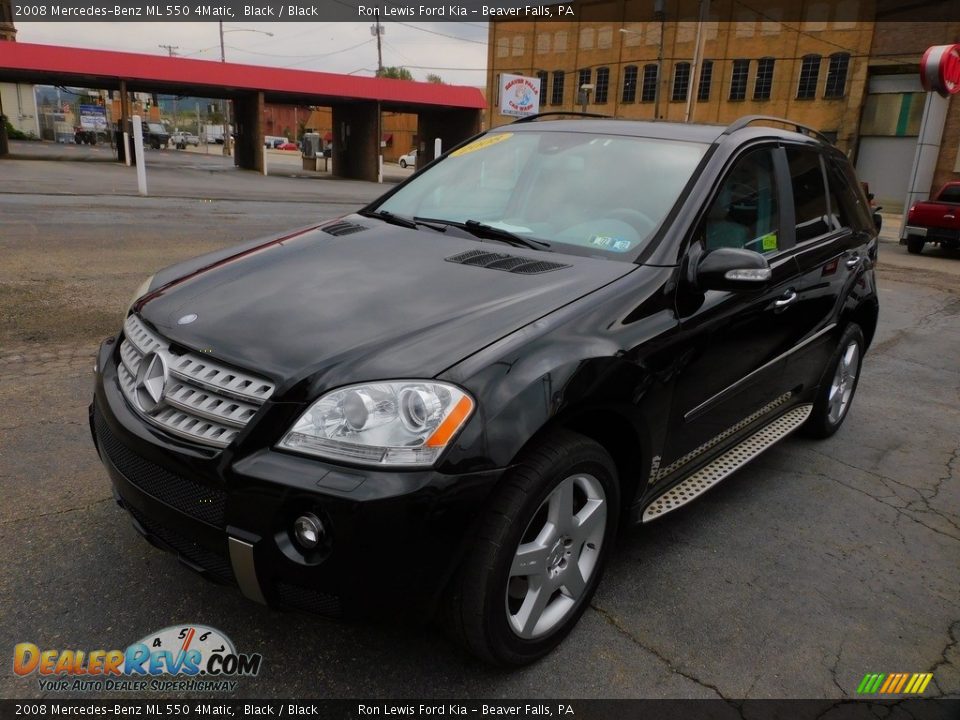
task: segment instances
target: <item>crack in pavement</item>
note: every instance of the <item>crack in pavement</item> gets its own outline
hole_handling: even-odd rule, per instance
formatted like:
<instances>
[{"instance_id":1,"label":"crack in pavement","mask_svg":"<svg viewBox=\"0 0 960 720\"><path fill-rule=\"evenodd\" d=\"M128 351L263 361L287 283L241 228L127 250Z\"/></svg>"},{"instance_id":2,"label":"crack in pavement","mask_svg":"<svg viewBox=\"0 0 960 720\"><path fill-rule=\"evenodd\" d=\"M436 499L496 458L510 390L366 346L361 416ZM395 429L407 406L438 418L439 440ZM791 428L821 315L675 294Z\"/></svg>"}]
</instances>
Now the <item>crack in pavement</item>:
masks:
<instances>
[{"instance_id":1,"label":"crack in pavement","mask_svg":"<svg viewBox=\"0 0 960 720\"><path fill-rule=\"evenodd\" d=\"M108 497L99 500L93 501L87 504L55 511L33 515L24 516L0 521L0 527L10 525L28 520L36 520L48 517L66 514L90 509L101 504L114 501L114 497Z\"/></svg>"},{"instance_id":2,"label":"crack in pavement","mask_svg":"<svg viewBox=\"0 0 960 720\"><path fill-rule=\"evenodd\" d=\"M892 497L901 498L895 494L888 496L876 496L867 491L822 472L795 471L796 474L823 478L829 480L861 494L895 511L898 516L902 516L915 523L935 533L956 541L960 541L960 536L954 535L928 524L913 516L910 512L922 512L911 508L907 505L902 507L885 501L886 498ZM951 525L957 527L950 519L944 518L936 510L931 513L943 519Z\"/></svg>"},{"instance_id":3,"label":"crack in pavement","mask_svg":"<svg viewBox=\"0 0 960 720\"><path fill-rule=\"evenodd\" d=\"M953 662L947 658L948 652L960 643L960 639L957 635L957 631L960 630L960 620L952 622L947 630L949 641L944 647L938 660L926 672L933 674L932 682L937 688L942 698L946 693L940 685L936 675L937 670L945 665L953 665Z\"/></svg>"},{"instance_id":4,"label":"crack in pavement","mask_svg":"<svg viewBox=\"0 0 960 720\"><path fill-rule=\"evenodd\" d=\"M672 661L657 650L646 645L621 624L614 615L591 601L590 607L619 633L667 666L670 671L683 677L713 692L721 699L739 708L736 704L731 702L715 685L708 683L678 668Z\"/></svg>"}]
</instances>

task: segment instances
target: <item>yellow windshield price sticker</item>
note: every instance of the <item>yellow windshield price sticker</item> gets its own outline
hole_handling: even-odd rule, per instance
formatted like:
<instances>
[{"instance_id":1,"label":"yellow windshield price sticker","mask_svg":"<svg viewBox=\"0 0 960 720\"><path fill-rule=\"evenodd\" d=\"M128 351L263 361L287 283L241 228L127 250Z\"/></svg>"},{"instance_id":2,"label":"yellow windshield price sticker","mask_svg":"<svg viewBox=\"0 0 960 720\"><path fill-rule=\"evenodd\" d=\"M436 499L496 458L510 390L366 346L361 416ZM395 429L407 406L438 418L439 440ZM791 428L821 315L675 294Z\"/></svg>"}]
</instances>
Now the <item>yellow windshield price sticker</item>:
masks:
<instances>
[{"instance_id":1,"label":"yellow windshield price sticker","mask_svg":"<svg viewBox=\"0 0 960 720\"><path fill-rule=\"evenodd\" d=\"M761 237L761 243L763 251L777 250L778 246L777 232L772 233L769 233Z\"/></svg>"},{"instance_id":2,"label":"yellow windshield price sticker","mask_svg":"<svg viewBox=\"0 0 960 720\"><path fill-rule=\"evenodd\" d=\"M495 134L483 137L451 153L450 157L457 157L484 149L504 141L513 136L513 133L497 133Z\"/></svg>"}]
</instances>

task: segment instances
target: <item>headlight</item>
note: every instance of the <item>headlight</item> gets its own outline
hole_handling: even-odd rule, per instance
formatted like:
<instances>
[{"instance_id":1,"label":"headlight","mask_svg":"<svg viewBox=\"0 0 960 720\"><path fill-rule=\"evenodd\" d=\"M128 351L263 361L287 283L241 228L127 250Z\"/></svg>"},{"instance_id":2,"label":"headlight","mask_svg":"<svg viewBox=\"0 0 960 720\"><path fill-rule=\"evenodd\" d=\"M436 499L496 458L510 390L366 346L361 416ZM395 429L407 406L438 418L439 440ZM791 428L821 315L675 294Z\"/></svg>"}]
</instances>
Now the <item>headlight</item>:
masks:
<instances>
[{"instance_id":1,"label":"headlight","mask_svg":"<svg viewBox=\"0 0 960 720\"><path fill-rule=\"evenodd\" d=\"M153 274L139 285L129 302L126 309L125 316L129 313L130 309L138 299L147 293L154 278Z\"/></svg>"},{"instance_id":2,"label":"headlight","mask_svg":"<svg viewBox=\"0 0 960 720\"><path fill-rule=\"evenodd\" d=\"M324 395L303 414L279 443L278 447L300 453L370 465L427 466L433 464L469 417L475 404L466 393L453 385L429 381L394 381L344 387Z\"/></svg>"}]
</instances>

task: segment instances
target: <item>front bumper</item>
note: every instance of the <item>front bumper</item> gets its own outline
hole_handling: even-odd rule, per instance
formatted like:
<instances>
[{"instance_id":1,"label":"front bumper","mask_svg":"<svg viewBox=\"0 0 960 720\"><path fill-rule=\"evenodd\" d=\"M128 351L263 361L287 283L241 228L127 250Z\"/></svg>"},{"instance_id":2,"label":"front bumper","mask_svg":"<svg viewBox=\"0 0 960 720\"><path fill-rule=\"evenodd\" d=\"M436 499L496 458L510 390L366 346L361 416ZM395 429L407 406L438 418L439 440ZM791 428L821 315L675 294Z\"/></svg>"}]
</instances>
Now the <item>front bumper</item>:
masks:
<instances>
[{"instance_id":1,"label":"front bumper","mask_svg":"<svg viewBox=\"0 0 960 720\"><path fill-rule=\"evenodd\" d=\"M95 444L112 481L117 502L130 513L136 529L158 547L175 553L184 564L213 580L238 586L247 597L271 606L296 608L330 616L380 614L419 616L430 613L461 556L488 495L503 470L453 475L431 471L397 471L350 468L276 451L269 447L244 447L259 432L242 435L234 445L220 452L185 443L144 422L128 405L116 382L116 342L108 339L99 350L94 398L90 408L90 424ZM308 511L320 517L327 529L327 540L316 551L302 552L289 534L294 519Z\"/></svg>"}]
</instances>

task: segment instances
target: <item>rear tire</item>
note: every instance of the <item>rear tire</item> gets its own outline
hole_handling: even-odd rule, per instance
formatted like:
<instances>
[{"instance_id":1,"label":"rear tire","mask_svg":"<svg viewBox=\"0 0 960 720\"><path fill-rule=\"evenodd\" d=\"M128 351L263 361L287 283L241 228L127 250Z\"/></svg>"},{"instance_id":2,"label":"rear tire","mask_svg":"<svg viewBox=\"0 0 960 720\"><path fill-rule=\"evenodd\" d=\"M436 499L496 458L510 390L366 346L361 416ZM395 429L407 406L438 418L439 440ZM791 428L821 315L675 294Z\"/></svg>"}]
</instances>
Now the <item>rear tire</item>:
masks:
<instances>
[{"instance_id":1,"label":"rear tire","mask_svg":"<svg viewBox=\"0 0 960 720\"><path fill-rule=\"evenodd\" d=\"M809 437L824 439L831 436L839 429L848 413L858 385L865 345L863 334L859 326L851 322L845 329L831 358L827 365L819 387L811 414L802 427L802 432Z\"/></svg>"},{"instance_id":2,"label":"rear tire","mask_svg":"<svg viewBox=\"0 0 960 720\"><path fill-rule=\"evenodd\" d=\"M450 636L470 652L495 665L519 666L534 662L554 649L575 625L591 600L616 535L620 498L615 466L608 453L595 441L567 430L556 430L524 450L495 493L448 592L444 621Z\"/></svg>"},{"instance_id":3,"label":"rear tire","mask_svg":"<svg viewBox=\"0 0 960 720\"><path fill-rule=\"evenodd\" d=\"M908 236L907 241L907 249L910 254L921 254L922 251L925 245L925 241L921 238L914 236Z\"/></svg>"}]
</instances>

